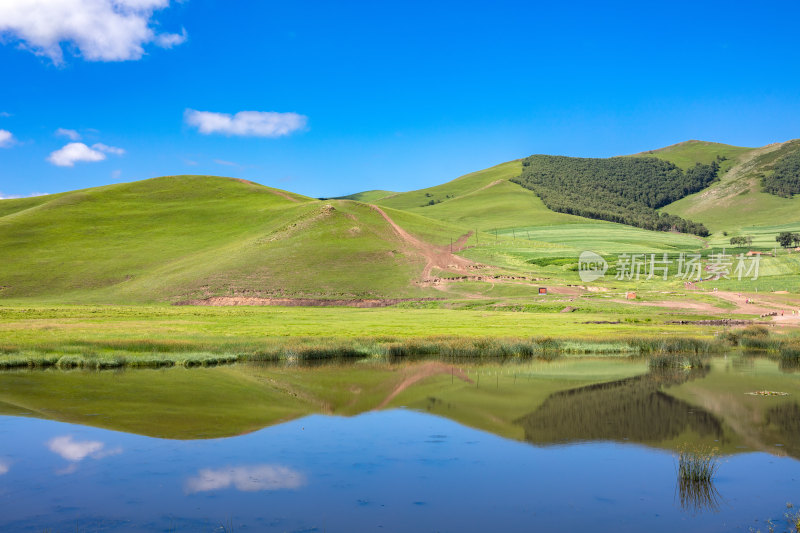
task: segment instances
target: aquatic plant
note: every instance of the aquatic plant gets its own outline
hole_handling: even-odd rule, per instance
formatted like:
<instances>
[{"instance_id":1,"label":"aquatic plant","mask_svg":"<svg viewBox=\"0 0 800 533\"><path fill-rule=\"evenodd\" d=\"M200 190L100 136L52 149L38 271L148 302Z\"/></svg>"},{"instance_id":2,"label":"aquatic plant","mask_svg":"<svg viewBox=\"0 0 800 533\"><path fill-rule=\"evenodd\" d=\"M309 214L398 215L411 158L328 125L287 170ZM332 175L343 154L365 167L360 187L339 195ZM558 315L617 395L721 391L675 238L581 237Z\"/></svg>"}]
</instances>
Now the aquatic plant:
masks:
<instances>
[{"instance_id":1,"label":"aquatic plant","mask_svg":"<svg viewBox=\"0 0 800 533\"><path fill-rule=\"evenodd\" d=\"M684 446L679 449L678 464L678 473L679 479L690 482L708 482L712 480L718 469L719 450L715 448L699 446L691 448Z\"/></svg>"},{"instance_id":2,"label":"aquatic plant","mask_svg":"<svg viewBox=\"0 0 800 533\"><path fill-rule=\"evenodd\" d=\"M677 475L678 473L678 492L682 508L694 514L707 509L714 511L718 509L719 494L713 483L713 479L719 467L719 450L715 448L701 446L691 447L684 445L679 450Z\"/></svg>"}]
</instances>

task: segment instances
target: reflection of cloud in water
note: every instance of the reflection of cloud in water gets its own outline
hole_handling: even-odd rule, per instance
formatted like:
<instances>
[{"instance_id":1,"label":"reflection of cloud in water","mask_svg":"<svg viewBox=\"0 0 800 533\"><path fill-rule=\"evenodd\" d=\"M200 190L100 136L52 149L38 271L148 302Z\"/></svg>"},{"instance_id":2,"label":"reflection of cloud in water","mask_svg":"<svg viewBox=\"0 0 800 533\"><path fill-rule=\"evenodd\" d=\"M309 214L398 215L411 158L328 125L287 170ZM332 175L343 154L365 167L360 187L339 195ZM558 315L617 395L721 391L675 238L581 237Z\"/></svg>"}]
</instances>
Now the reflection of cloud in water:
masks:
<instances>
[{"instance_id":1,"label":"reflection of cloud in water","mask_svg":"<svg viewBox=\"0 0 800 533\"><path fill-rule=\"evenodd\" d=\"M186 492L193 493L225 489L232 486L241 491L249 492L288 489L295 489L305 485L306 480L303 474L285 466L264 464L260 465L233 467L225 469L204 469L199 471L197 476L188 479L186 483Z\"/></svg>"},{"instance_id":2,"label":"reflection of cloud in water","mask_svg":"<svg viewBox=\"0 0 800 533\"><path fill-rule=\"evenodd\" d=\"M75 441L72 436L60 436L54 438L47 442L47 447L53 452L70 462L75 463L82 461L87 457L98 459L122 453L122 449L118 448L106 449L105 443L97 441ZM74 464L59 473L72 473L77 469Z\"/></svg>"},{"instance_id":3,"label":"reflection of cloud in water","mask_svg":"<svg viewBox=\"0 0 800 533\"><path fill-rule=\"evenodd\" d=\"M10 464L2 460L0 460L0 475L4 475L8 472L10 468Z\"/></svg>"}]
</instances>

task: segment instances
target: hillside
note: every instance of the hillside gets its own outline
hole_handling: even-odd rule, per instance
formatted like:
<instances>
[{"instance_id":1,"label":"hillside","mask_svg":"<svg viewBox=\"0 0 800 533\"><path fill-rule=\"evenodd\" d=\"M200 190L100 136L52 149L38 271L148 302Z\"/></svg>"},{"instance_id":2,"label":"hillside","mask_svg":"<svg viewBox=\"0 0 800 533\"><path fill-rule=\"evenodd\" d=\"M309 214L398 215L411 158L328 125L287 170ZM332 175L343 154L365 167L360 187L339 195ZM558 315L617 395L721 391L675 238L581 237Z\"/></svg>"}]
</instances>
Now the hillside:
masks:
<instances>
[{"instance_id":1,"label":"hillside","mask_svg":"<svg viewBox=\"0 0 800 533\"><path fill-rule=\"evenodd\" d=\"M662 148L635 154L628 157L652 157L673 163L682 169L686 170L698 163L709 164L721 157L725 159L720 166L723 172L735 164L740 157L754 150L754 148L741 147L712 142L693 140L689 140Z\"/></svg>"},{"instance_id":2,"label":"hillside","mask_svg":"<svg viewBox=\"0 0 800 533\"><path fill-rule=\"evenodd\" d=\"M4 251L4 261L0 265L1 294L4 299L30 297L80 302L119 302L174 301L215 296L300 297L317 298L373 298L421 296L425 291L415 283L427 259L403 241L384 216L366 204L341 200L324 202L240 180L202 176L175 176L95 188L49 196L0 202L0 246ZM458 236L458 230L444 224L389 210L411 234L418 231L424 240L442 231Z\"/></svg>"},{"instance_id":3,"label":"hillside","mask_svg":"<svg viewBox=\"0 0 800 533\"><path fill-rule=\"evenodd\" d=\"M371 191L366 191L338 197L331 198L331 199L346 200L351 200L368 203L373 203L386 197L397 194L396 192L381 190L369 190ZM320 198L324 200L325 198Z\"/></svg>"},{"instance_id":4,"label":"hillside","mask_svg":"<svg viewBox=\"0 0 800 533\"><path fill-rule=\"evenodd\" d=\"M511 161L480 171L468 174L443 184L428 188L385 197L375 202L380 205L408 211L436 219L459 224L481 231L487 231L523 225L554 225L587 222L582 218L553 212L546 207L537 195L510 181L522 172L521 161Z\"/></svg>"},{"instance_id":5,"label":"hillside","mask_svg":"<svg viewBox=\"0 0 800 533\"><path fill-rule=\"evenodd\" d=\"M227 304L254 303L246 298L273 299L266 303L332 300L348 301L435 298L474 298L495 286L485 275L547 276L553 284L575 284L578 274L568 265L585 249L608 255L656 251L676 253L727 245L731 235L750 235L756 247L771 248L778 231L800 231L800 196L787 198L761 191L770 178L783 192L793 185L794 159L800 152L800 141L753 149L692 141L630 157L591 159L540 156L507 162L433 187L410 192L368 191L340 199L318 200L242 180L204 176L172 176L38 197L0 201L0 245L5 252L0 267L0 299L5 302L29 300L58 303L174 303L222 297ZM660 207L656 221L670 221L669 229L682 219L704 223L714 234L708 239L672 231L650 231L617 222L633 222L622 217L600 220L549 210L540 194L552 204L554 191L566 197L574 193L604 210L611 206L622 214L634 213L637 201L647 218ZM495 289L493 293L521 297L536 289L531 285ZM794 262L768 275L792 276ZM674 198L710 182L708 187L668 204ZM454 285L441 281L448 276L471 282ZM607 178L605 190L595 184L600 173ZM564 210L584 214L569 200ZM716 179L705 171L718 164Z\"/></svg>"},{"instance_id":6,"label":"hillside","mask_svg":"<svg viewBox=\"0 0 800 533\"><path fill-rule=\"evenodd\" d=\"M534 155L524 159L522 173L513 181L535 192L551 210L582 216L587 218L611 221L652 230L665 231L673 230L705 236L709 233L704 226L685 219L658 213L656 209L686 195L703 189L716 179L719 168L715 160L708 165L699 163L684 171L672 163L655 158L618 157L605 159L595 158L577 158L561 156Z\"/></svg>"},{"instance_id":7,"label":"hillside","mask_svg":"<svg viewBox=\"0 0 800 533\"><path fill-rule=\"evenodd\" d=\"M785 143L778 143L742 152L731 161L732 165L729 170L721 175L720 180L706 189L681 199L662 208L664 212L702 222L713 232L725 231L732 235L757 231L757 227L789 225L794 228L800 228L800 197L786 198L763 191L762 178L775 172L773 166L777 159L791 155L800 151L800 141L790 141Z\"/></svg>"}]
</instances>

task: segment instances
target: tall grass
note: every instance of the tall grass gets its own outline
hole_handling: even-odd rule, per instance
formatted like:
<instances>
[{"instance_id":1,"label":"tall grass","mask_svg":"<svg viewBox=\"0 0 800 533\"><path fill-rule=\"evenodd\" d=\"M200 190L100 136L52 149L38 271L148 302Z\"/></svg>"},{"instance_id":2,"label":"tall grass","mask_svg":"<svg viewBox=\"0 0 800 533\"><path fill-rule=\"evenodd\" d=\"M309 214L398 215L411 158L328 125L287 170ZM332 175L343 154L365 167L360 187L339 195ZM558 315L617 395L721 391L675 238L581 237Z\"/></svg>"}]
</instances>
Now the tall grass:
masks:
<instances>
[{"instance_id":1,"label":"tall grass","mask_svg":"<svg viewBox=\"0 0 800 533\"><path fill-rule=\"evenodd\" d=\"M690 448L686 445L679 449L678 464L678 475L680 479L689 482L711 482L719 467L719 451L717 448L703 447L698 447Z\"/></svg>"},{"instance_id":2,"label":"tall grass","mask_svg":"<svg viewBox=\"0 0 800 533\"><path fill-rule=\"evenodd\" d=\"M713 481L719 466L719 454L718 449L703 446L690 448L685 445L679 451L677 472L678 476L678 490L682 508L693 513L699 512L706 509L714 511L718 509L719 494L714 486Z\"/></svg>"},{"instance_id":3,"label":"tall grass","mask_svg":"<svg viewBox=\"0 0 800 533\"><path fill-rule=\"evenodd\" d=\"M63 345L43 343L33 348L19 348L9 345L0 346L0 369L57 367L102 369L123 367L206 366L245 361L291 363L336 360L427 358L466 359L483 359L534 358L549 360L572 354L592 356L648 357L652 369L700 368L706 355L729 349L731 339L721 338L707 340L688 337L612 339L557 339L541 336L515 338L442 336L423 338L404 338L377 336L362 338L310 337L268 338L260 341L246 340L203 341L199 342L143 339L98 341L75 341ZM787 366L800 359L800 342L782 341L781 352ZM740 338L760 337L756 335L745 335Z\"/></svg>"}]
</instances>

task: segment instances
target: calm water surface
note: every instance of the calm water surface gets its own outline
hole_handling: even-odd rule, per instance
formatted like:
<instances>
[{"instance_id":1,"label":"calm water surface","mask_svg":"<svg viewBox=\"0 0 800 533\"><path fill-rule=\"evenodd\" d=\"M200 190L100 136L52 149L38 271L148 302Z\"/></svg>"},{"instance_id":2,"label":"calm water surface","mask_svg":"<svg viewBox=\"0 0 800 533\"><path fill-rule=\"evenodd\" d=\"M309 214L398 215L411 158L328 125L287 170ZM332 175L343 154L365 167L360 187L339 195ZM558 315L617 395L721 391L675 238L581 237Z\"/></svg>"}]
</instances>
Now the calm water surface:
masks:
<instances>
[{"instance_id":1,"label":"calm water surface","mask_svg":"<svg viewBox=\"0 0 800 533\"><path fill-rule=\"evenodd\" d=\"M26 372L0 374L0 466L0 531L583 531L767 531L766 519L773 518L784 531L787 501L800 502L800 415L798 378L769 361L730 357L714 361L706 372L649 375L641 363L601 360L473 366L425 362L400 365L347 365L308 369L234 367L210 369L86 373ZM703 497L679 489L676 474L676 449L700 445L716 445L723 454L715 481ZM745 393L765 389L787 392L787 396L764 398Z\"/></svg>"}]
</instances>

